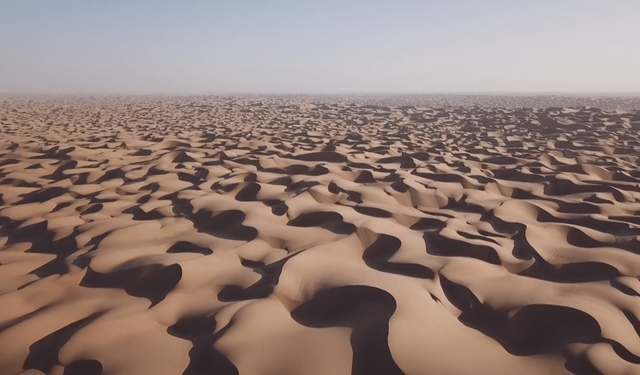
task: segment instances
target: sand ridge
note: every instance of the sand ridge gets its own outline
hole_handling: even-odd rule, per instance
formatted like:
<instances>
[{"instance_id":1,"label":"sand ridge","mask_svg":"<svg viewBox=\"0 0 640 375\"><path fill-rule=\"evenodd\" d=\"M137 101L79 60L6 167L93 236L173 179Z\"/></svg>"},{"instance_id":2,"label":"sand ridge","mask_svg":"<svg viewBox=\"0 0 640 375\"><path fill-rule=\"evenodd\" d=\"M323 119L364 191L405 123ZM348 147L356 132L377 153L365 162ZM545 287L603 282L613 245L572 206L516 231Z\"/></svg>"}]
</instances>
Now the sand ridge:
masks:
<instances>
[{"instance_id":1,"label":"sand ridge","mask_svg":"<svg viewBox=\"0 0 640 375\"><path fill-rule=\"evenodd\" d=\"M125 97L105 99L77 98L3 98L0 107L0 374L430 374L603 374L640 373L640 168L640 112L587 108L393 107L255 98L178 97L162 98Z\"/></svg>"}]
</instances>

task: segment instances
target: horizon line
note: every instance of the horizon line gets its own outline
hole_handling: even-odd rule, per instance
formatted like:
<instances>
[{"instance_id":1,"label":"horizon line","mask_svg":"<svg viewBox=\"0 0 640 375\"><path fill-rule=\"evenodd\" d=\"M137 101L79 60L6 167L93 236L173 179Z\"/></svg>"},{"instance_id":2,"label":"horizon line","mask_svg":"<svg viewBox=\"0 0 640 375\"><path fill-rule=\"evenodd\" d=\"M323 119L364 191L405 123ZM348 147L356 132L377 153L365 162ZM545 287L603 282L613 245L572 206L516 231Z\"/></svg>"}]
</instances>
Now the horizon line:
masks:
<instances>
[{"instance_id":1,"label":"horizon line","mask_svg":"<svg viewBox=\"0 0 640 375\"><path fill-rule=\"evenodd\" d=\"M640 97L640 91L523 91L477 91L405 92L398 92L394 91L384 92L377 91L367 92L278 92L222 91L190 92L186 91L182 92L153 92L137 91L121 92L117 91L93 92L89 91L71 92L0 92L0 96L258 96L262 95L267 96L353 96L357 95L362 96L389 96L412 95L443 96L469 96L473 95L488 96L543 96L602 97L620 96L627 97Z\"/></svg>"}]
</instances>

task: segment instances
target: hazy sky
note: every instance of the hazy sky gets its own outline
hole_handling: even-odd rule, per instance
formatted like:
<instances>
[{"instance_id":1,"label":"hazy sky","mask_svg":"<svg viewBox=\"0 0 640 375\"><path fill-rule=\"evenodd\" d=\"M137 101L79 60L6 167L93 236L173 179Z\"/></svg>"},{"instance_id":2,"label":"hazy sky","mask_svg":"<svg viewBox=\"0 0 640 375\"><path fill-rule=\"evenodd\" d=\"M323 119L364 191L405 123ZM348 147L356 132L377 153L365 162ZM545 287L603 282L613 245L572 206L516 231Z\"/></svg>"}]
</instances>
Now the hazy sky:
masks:
<instances>
[{"instance_id":1,"label":"hazy sky","mask_svg":"<svg viewBox=\"0 0 640 375\"><path fill-rule=\"evenodd\" d=\"M248 93L473 92L640 92L640 0L447 0L431 1L321 0L313 1L227 0L223 1L149 0L0 0L0 92L69 93Z\"/></svg>"}]
</instances>

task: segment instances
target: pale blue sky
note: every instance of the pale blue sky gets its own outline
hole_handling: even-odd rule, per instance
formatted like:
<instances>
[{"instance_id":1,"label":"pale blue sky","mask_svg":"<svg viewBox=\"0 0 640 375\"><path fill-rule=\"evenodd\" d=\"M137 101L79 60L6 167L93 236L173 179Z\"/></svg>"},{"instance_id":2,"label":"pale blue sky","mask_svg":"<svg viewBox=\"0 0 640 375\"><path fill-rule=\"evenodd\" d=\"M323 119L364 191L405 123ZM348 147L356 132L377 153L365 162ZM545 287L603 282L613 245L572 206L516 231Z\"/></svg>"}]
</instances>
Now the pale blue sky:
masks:
<instances>
[{"instance_id":1,"label":"pale blue sky","mask_svg":"<svg viewBox=\"0 0 640 375\"><path fill-rule=\"evenodd\" d=\"M65 93L318 93L413 92L430 93L465 92L640 92L640 0L478 0L420 1L334 0L312 1L228 0L224 1L166 0L0 0L0 92Z\"/></svg>"}]
</instances>

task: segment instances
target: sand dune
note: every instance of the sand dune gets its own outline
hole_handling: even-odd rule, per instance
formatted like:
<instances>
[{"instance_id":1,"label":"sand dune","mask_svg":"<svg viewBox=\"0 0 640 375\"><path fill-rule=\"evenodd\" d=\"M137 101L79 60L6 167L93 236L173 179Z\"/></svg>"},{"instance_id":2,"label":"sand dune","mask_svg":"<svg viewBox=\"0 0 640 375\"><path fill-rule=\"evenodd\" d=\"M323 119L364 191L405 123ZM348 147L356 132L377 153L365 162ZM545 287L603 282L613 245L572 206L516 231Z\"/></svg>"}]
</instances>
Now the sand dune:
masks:
<instances>
[{"instance_id":1,"label":"sand dune","mask_svg":"<svg viewBox=\"0 0 640 375\"><path fill-rule=\"evenodd\" d=\"M591 108L391 107L289 100L197 97L165 98L126 97L97 100L88 98L3 98L0 107L0 375L25 374L88 375L109 374L358 374L640 374L640 112Z\"/></svg>"}]
</instances>

